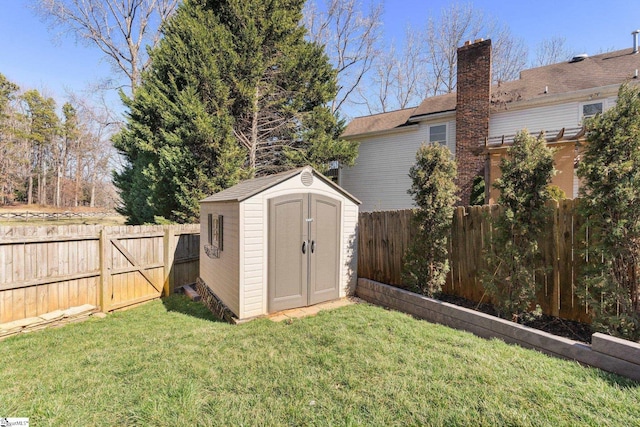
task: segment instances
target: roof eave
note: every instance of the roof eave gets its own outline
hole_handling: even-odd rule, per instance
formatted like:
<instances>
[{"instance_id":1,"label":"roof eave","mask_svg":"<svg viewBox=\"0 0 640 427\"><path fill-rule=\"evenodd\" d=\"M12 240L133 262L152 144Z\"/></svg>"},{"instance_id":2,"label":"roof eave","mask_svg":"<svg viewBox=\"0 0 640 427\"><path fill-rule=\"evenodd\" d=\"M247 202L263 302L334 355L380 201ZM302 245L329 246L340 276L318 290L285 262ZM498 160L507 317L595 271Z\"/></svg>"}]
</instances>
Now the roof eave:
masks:
<instances>
[{"instance_id":1,"label":"roof eave","mask_svg":"<svg viewBox=\"0 0 640 427\"><path fill-rule=\"evenodd\" d=\"M455 114L456 110L455 108L436 112L429 113L413 116L408 119L408 122L413 123L440 118L448 116Z\"/></svg>"},{"instance_id":2,"label":"roof eave","mask_svg":"<svg viewBox=\"0 0 640 427\"><path fill-rule=\"evenodd\" d=\"M404 132L416 130L418 127L417 123L415 124L411 124L403 125L393 128L375 131L356 134L348 135L342 135L341 138L348 140L353 140L368 137L374 136L383 135L394 133Z\"/></svg>"}]
</instances>

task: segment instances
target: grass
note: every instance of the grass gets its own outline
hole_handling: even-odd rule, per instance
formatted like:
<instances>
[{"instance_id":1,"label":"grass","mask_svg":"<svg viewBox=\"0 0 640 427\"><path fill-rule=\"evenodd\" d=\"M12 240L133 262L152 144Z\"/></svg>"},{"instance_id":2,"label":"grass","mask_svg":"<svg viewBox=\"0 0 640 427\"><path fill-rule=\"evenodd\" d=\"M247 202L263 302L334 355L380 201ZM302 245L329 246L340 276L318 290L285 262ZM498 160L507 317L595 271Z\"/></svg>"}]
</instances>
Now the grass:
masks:
<instances>
[{"instance_id":1,"label":"grass","mask_svg":"<svg viewBox=\"0 0 640 427\"><path fill-rule=\"evenodd\" d=\"M0 417L29 417L33 425L97 426L102 425L414 425L558 425L631 426L640 424L640 384L610 374L493 340L489 341L461 332L365 304L350 306L284 324L261 319L237 327L215 321L203 306L179 295L126 311L82 323L12 338L0 343L3 367L0 371Z\"/></svg>"}]
</instances>

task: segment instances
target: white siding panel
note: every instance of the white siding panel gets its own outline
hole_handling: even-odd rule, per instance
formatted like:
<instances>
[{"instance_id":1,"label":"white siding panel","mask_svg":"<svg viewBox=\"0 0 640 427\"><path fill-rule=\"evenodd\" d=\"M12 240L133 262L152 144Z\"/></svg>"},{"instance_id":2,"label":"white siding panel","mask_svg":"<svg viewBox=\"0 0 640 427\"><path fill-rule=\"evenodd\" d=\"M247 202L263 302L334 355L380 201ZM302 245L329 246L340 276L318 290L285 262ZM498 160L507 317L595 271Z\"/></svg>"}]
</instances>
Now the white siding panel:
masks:
<instances>
[{"instance_id":1,"label":"white siding panel","mask_svg":"<svg viewBox=\"0 0 640 427\"><path fill-rule=\"evenodd\" d=\"M452 156L455 156L456 148L456 124L455 120L452 120L448 122L448 124L447 147L449 148L452 154Z\"/></svg>"},{"instance_id":2,"label":"white siding panel","mask_svg":"<svg viewBox=\"0 0 640 427\"><path fill-rule=\"evenodd\" d=\"M344 206L343 213L343 241L341 275L340 297L354 294L357 280L357 241L358 207L354 203L349 203Z\"/></svg>"},{"instance_id":3,"label":"white siding panel","mask_svg":"<svg viewBox=\"0 0 640 427\"><path fill-rule=\"evenodd\" d=\"M264 220L264 202L263 195L259 194L242 202L241 206L245 228L244 229L242 259L243 257L242 274L240 285L240 290L242 301L241 318L250 317L266 313L266 307L261 304L266 294L263 266L266 262L265 252L267 226Z\"/></svg>"},{"instance_id":4,"label":"white siding panel","mask_svg":"<svg viewBox=\"0 0 640 427\"><path fill-rule=\"evenodd\" d=\"M578 102L572 102L563 104L533 108L521 110L499 112L491 114L490 118L489 137L496 137L504 135L513 135L524 128L528 129L530 133L536 134L542 131L555 131L565 128L572 128L579 127Z\"/></svg>"},{"instance_id":5,"label":"white siding panel","mask_svg":"<svg viewBox=\"0 0 640 427\"><path fill-rule=\"evenodd\" d=\"M590 101L574 102L510 111L504 111L492 113L490 117L490 137L498 137L504 135L513 135L524 128L528 129L530 133L536 134L542 131L558 131L563 128L576 128L582 125L581 105L585 102L598 102L602 101L606 109L615 104L615 97L610 98L596 99Z\"/></svg>"},{"instance_id":6,"label":"white siding panel","mask_svg":"<svg viewBox=\"0 0 640 427\"><path fill-rule=\"evenodd\" d=\"M388 134L360 140L359 152L355 166L341 169L341 185L361 201L360 210L365 211L403 209L413 207L413 202L407 191L411 184L408 174L410 168L415 161L415 155L421 144L428 140L427 127L419 126L417 130L395 134Z\"/></svg>"},{"instance_id":7,"label":"white siding panel","mask_svg":"<svg viewBox=\"0 0 640 427\"><path fill-rule=\"evenodd\" d=\"M411 167L415 162L415 156L420 146L429 140L428 125L437 124L447 124L447 140L446 145L455 156L455 135L456 129L455 120L439 118L434 120L421 122L414 130L368 137L360 140L359 153L354 166L349 168L343 168L340 172L340 184L349 192L361 201L360 211L368 211L405 209L414 207L413 201L407 191L412 184L408 175Z\"/></svg>"}]
</instances>

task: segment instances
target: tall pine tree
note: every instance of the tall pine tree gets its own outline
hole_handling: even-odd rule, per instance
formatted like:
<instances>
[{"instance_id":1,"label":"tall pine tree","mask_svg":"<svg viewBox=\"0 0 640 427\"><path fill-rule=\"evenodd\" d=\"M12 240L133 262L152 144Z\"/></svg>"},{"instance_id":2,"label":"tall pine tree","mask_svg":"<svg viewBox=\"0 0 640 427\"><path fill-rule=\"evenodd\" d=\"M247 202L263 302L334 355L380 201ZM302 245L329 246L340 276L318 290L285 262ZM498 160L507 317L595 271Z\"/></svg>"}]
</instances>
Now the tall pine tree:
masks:
<instances>
[{"instance_id":1,"label":"tall pine tree","mask_svg":"<svg viewBox=\"0 0 640 427\"><path fill-rule=\"evenodd\" d=\"M123 200L122 211L132 223L156 222L162 218L180 222L194 221L198 216L198 199L236 183L242 177L272 173L293 166L309 163L322 170L334 159L348 165L356 158L357 146L338 139L342 127L326 105L336 92L335 75L321 47L304 40L305 29L299 26L303 0L187 0L167 24L162 42L151 52L152 67L144 76L133 100L125 100L130 110L127 125L114 142L127 161L125 168L114 176Z\"/></svg>"}]
</instances>

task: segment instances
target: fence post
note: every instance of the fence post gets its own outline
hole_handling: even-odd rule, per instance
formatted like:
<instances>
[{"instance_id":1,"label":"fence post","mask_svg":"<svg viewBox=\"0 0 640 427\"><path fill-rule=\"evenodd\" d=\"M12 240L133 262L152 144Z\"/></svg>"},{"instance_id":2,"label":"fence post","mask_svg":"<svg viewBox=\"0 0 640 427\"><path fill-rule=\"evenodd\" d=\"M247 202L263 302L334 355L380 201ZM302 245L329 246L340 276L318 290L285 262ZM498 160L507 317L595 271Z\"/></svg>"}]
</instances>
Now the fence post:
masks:
<instances>
[{"instance_id":1,"label":"fence post","mask_svg":"<svg viewBox=\"0 0 640 427\"><path fill-rule=\"evenodd\" d=\"M174 291L174 275L173 268L176 244L176 240L173 226L166 226L164 230L163 244L164 252L164 279L163 296L168 296Z\"/></svg>"},{"instance_id":2,"label":"fence post","mask_svg":"<svg viewBox=\"0 0 640 427\"><path fill-rule=\"evenodd\" d=\"M551 315L558 317L560 310L560 285L561 287L560 278L560 242L561 236L559 236L560 230L561 204L556 201L549 202L553 212L552 237L552 243L553 247L552 254L553 261L552 266L552 281L553 287L552 294Z\"/></svg>"},{"instance_id":3,"label":"fence post","mask_svg":"<svg viewBox=\"0 0 640 427\"><path fill-rule=\"evenodd\" d=\"M104 226L100 233L99 253L100 263L100 303L101 311L105 313L108 312L111 299L109 293L109 280L110 276L109 265L109 258L110 240L106 229Z\"/></svg>"}]
</instances>

